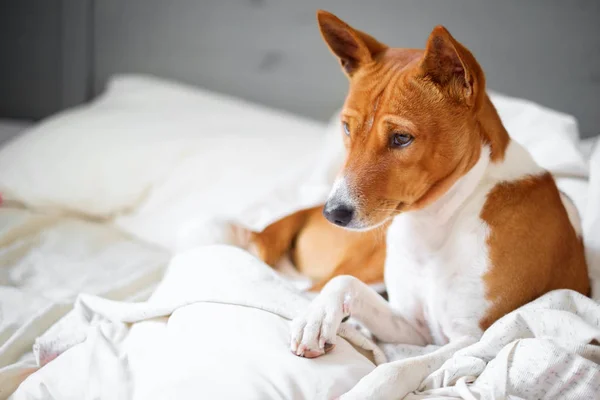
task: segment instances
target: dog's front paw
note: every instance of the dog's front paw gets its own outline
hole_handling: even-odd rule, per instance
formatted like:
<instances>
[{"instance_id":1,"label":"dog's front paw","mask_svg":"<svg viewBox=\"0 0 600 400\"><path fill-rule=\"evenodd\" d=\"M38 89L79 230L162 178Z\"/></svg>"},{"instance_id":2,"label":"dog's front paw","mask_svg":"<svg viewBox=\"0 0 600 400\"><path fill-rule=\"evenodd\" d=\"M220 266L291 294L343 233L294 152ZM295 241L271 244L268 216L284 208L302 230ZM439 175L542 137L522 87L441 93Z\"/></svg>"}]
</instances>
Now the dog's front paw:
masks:
<instances>
[{"instance_id":1,"label":"dog's front paw","mask_svg":"<svg viewBox=\"0 0 600 400\"><path fill-rule=\"evenodd\" d=\"M293 320L291 324L291 351L298 356L310 358L314 358L324 354L332 350L335 346L336 336L343 319L349 316L349 309L347 301L345 301L343 294L337 293L321 293L311 304L305 312Z\"/></svg>"}]
</instances>

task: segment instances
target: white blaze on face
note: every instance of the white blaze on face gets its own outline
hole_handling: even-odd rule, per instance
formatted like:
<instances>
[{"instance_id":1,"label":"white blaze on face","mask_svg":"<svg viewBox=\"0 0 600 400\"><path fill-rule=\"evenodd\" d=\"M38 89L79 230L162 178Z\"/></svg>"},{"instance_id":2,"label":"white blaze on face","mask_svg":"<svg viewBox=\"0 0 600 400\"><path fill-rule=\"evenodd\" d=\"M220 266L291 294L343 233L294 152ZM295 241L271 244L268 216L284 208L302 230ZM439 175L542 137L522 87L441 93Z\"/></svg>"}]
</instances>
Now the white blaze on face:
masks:
<instances>
[{"instance_id":1,"label":"white blaze on face","mask_svg":"<svg viewBox=\"0 0 600 400\"><path fill-rule=\"evenodd\" d=\"M333 185L332 189L329 195L327 202L328 206L335 207L340 205L344 205L348 206L352 208L356 208L356 202L351 193L350 189L344 176L342 176L337 178Z\"/></svg>"},{"instance_id":2,"label":"white blaze on face","mask_svg":"<svg viewBox=\"0 0 600 400\"><path fill-rule=\"evenodd\" d=\"M353 217L347 225L343 228L355 231L367 231L379 227L388 221L389 217L382 220L372 225L367 222L361 214L359 200L352 194L352 188L349 186L345 177L340 177L335 181L325 206L325 210L334 210L335 208L342 207L353 210Z\"/></svg>"}]
</instances>

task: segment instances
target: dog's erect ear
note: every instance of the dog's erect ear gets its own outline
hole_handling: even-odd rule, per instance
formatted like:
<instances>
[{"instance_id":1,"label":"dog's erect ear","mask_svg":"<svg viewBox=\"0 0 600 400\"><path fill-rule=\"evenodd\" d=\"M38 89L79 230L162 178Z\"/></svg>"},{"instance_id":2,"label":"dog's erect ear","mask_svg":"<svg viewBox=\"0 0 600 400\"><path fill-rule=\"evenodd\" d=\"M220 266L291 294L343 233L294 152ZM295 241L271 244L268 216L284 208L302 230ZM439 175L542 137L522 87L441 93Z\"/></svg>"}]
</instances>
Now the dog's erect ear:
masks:
<instances>
[{"instance_id":1,"label":"dog's erect ear","mask_svg":"<svg viewBox=\"0 0 600 400\"><path fill-rule=\"evenodd\" d=\"M326 11L320 10L317 13L317 19L322 36L332 52L338 57L343 68L347 75L350 76L361 66L373 61L375 56L386 49L387 47L370 36L360 31L354 29L334 15Z\"/></svg>"},{"instance_id":2,"label":"dog's erect ear","mask_svg":"<svg viewBox=\"0 0 600 400\"><path fill-rule=\"evenodd\" d=\"M442 26L437 26L429 36L421 65L422 72L434 82L439 85L449 89L451 93L460 97L469 105L473 104L480 88L484 86L484 75L479 65L470 51L453 38L446 28Z\"/></svg>"}]
</instances>

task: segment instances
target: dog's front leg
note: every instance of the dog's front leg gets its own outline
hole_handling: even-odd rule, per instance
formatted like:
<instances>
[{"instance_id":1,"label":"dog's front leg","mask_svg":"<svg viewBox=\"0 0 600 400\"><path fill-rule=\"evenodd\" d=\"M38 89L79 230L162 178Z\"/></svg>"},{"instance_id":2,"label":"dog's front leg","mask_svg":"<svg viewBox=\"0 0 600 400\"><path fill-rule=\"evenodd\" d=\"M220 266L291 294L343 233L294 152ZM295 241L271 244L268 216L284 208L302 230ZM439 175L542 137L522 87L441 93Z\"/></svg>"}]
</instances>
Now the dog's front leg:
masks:
<instances>
[{"instance_id":1,"label":"dog's front leg","mask_svg":"<svg viewBox=\"0 0 600 400\"><path fill-rule=\"evenodd\" d=\"M365 399L376 400L391 400L404 398L408 394L418 389L424 379L440 368L444 362L450 358L458 351L474 343L479 339L475 336L465 336L455 340L431 353L421 356L403 360L382 364L377 367L370 373L361 379L355 387L338 399L341 400L361 400Z\"/></svg>"},{"instance_id":2,"label":"dog's front leg","mask_svg":"<svg viewBox=\"0 0 600 400\"><path fill-rule=\"evenodd\" d=\"M333 278L323 289L304 313L293 320L291 326L291 350L297 355L310 358L319 356L332 349L335 344L338 331L343 320L351 316L362 323L370 332L380 340L385 342L421 345L427 344L426 338L420 333L400 315L394 312L387 301L371 288L355 277L345 275Z\"/></svg>"}]
</instances>

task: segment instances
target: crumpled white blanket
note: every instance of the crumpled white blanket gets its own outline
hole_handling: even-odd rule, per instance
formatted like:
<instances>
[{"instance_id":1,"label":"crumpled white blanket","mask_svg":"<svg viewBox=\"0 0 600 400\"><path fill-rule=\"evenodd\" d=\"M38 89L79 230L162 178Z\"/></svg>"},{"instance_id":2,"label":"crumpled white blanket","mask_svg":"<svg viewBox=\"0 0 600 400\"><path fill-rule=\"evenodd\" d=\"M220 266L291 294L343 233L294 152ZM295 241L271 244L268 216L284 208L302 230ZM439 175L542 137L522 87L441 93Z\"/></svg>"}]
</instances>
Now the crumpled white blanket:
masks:
<instances>
[{"instance_id":1,"label":"crumpled white blanket","mask_svg":"<svg viewBox=\"0 0 600 400\"><path fill-rule=\"evenodd\" d=\"M452 344L442 347L415 348L411 346L396 346L389 348L386 354L404 358L405 374L402 384L398 389L398 397L412 400L425 398L480 399L597 399L600 393L600 304L578 293L567 290L558 290L548 294L502 318L489 328L479 341L458 350ZM426 373L427 365L441 365L431 374Z\"/></svg>"},{"instance_id":2,"label":"crumpled white blanket","mask_svg":"<svg viewBox=\"0 0 600 400\"><path fill-rule=\"evenodd\" d=\"M113 227L76 218L45 214L8 206L4 203L0 208L0 400L6 399L26 376L35 370L36 364L31 353L34 340L70 311L79 292L94 294L110 299L129 300L147 298L164 273L171 256L168 252L158 247L141 242Z\"/></svg>"},{"instance_id":3,"label":"crumpled white blanket","mask_svg":"<svg viewBox=\"0 0 600 400\"><path fill-rule=\"evenodd\" d=\"M181 359L167 352L178 353L147 333L129 329L131 323L151 322L171 316L168 324L174 324L174 318L188 308L204 303L229 304L254 308L288 319L307 306L308 300L266 266L237 249L226 246L208 246L182 254L174 259L164 280L149 301L141 303L118 302L81 294L74 311L36 341L35 352L41 365L53 361L27 379L15 394L13 399L87 399L92 393L102 399L165 399L193 393L201 398L274 398L264 393L247 393L247 383L236 380L235 375L215 372L207 377L206 370L192 370L194 385L172 376L183 373ZM562 290L552 292L504 317L486 331L480 341L462 348L452 344L444 347L384 346L386 355L395 359L404 359L404 377L397 393L399 398L415 399L428 398L490 399L511 398L535 399L548 398L594 399L600 391L600 304L573 291ZM251 335L240 335L235 337L244 345L265 349L276 345L291 359L303 364L305 371L298 370L299 378L312 383L314 392L284 395L278 394L275 398L305 398L328 399L350 388L346 381L333 392L316 378L324 364L339 362L335 355L355 352L342 340L333 352L314 361L297 358L287 351L287 342L261 342ZM381 357L377 347L346 323L339 334ZM261 360L258 356L251 372L277 370L282 365L271 357ZM359 378L372 370L367 361L359 357L345 360L357 364ZM191 348L188 340L184 357L198 357L203 353ZM210 383L229 379L232 385L228 391ZM193 319L187 319L181 330L193 329ZM431 364L440 366L433 374L426 373ZM224 345L218 343L197 343L198 347ZM225 321L203 321L210 330L212 324ZM224 283L235 290L222 291ZM256 314L254 322L262 323Z\"/></svg>"},{"instance_id":4,"label":"crumpled white blanket","mask_svg":"<svg viewBox=\"0 0 600 400\"><path fill-rule=\"evenodd\" d=\"M262 399L267 398L329 398L347 391L363 376L373 369L373 364L342 339L331 357L311 362L294 356L289 350L289 335L287 321L308 305L308 299L269 267L240 249L225 245L213 245L182 253L173 259L162 282L148 301L138 303L113 301L90 295L80 295L73 311L35 341L34 352L41 369L28 377L13 395L13 399L109 399L232 398ZM385 361L382 352L365 336L345 323L339 335L372 354L377 362ZM235 306L211 314L207 308L197 308L215 304ZM249 362L253 364L240 371L236 364L244 366ZM273 322L274 315L282 322ZM272 394L266 390L276 387ZM253 310L250 318L245 314Z\"/></svg>"}]
</instances>

